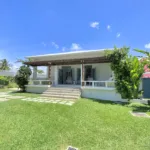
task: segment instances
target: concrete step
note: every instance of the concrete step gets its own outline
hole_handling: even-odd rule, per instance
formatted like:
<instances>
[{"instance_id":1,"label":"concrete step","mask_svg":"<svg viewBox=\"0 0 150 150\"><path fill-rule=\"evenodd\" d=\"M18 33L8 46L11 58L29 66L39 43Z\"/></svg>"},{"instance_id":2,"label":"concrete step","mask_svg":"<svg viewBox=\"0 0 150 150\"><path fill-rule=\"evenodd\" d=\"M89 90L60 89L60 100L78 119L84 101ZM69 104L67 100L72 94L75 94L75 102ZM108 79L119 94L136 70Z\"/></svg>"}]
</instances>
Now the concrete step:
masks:
<instances>
[{"instance_id":1,"label":"concrete step","mask_svg":"<svg viewBox=\"0 0 150 150\"><path fill-rule=\"evenodd\" d=\"M66 95L57 95L59 94L55 95L44 94L41 96L46 97L52 98L56 98L60 99L58 98L67 99L79 99L81 97L79 96Z\"/></svg>"},{"instance_id":2,"label":"concrete step","mask_svg":"<svg viewBox=\"0 0 150 150\"><path fill-rule=\"evenodd\" d=\"M42 94L53 95L66 95L79 96L81 95L81 92L70 92L72 93L68 92L63 92L65 91L57 93L59 92L57 91L47 91Z\"/></svg>"},{"instance_id":3,"label":"concrete step","mask_svg":"<svg viewBox=\"0 0 150 150\"><path fill-rule=\"evenodd\" d=\"M48 90L44 92L41 96L46 97L52 98L63 99L67 99L72 100L72 99L76 100L74 99L79 99L81 95L81 90L78 88L70 88L66 87L68 88L62 87L51 87L49 88L48 89Z\"/></svg>"},{"instance_id":4,"label":"concrete step","mask_svg":"<svg viewBox=\"0 0 150 150\"><path fill-rule=\"evenodd\" d=\"M47 92L52 93L50 92L57 93L67 93L72 94L70 93L79 94L82 92L80 91L72 91L60 90L47 90L43 93Z\"/></svg>"},{"instance_id":5,"label":"concrete step","mask_svg":"<svg viewBox=\"0 0 150 150\"><path fill-rule=\"evenodd\" d=\"M66 99L59 97L60 98L55 97L52 97L42 96L42 98L47 100L47 98L51 100L57 100L64 101L62 100L67 101L76 101L76 99Z\"/></svg>"},{"instance_id":6,"label":"concrete step","mask_svg":"<svg viewBox=\"0 0 150 150\"><path fill-rule=\"evenodd\" d=\"M76 92L80 91L78 92L82 91L78 88L66 88L62 87L64 88L56 87L51 87L46 90L49 91L49 90L52 91L76 91L74 92L78 91Z\"/></svg>"}]
</instances>

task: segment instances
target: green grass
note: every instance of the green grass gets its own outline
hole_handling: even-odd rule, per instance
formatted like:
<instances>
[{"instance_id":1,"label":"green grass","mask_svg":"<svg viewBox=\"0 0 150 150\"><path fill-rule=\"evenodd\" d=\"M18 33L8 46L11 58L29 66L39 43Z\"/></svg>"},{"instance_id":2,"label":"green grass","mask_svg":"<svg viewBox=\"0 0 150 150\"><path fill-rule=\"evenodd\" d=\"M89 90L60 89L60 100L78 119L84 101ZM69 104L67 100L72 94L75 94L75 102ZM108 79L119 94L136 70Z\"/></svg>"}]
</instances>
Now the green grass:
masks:
<instances>
[{"instance_id":1,"label":"green grass","mask_svg":"<svg viewBox=\"0 0 150 150\"><path fill-rule=\"evenodd\" d=\"M9 93L10 95L19 96L32 97L39 97L40 95L41 94L28 93L17 91L13 91Z\"/></svg>"},{"instance_id":2,"label":"green grass","mask_svg":"<svg viewBox=\"0 0 150 150\"><path fill-rule=\"evenodd\" d=\"M86 99L81 99L72 106L68 106L57 104L48 104L44 103L30 102L18 100L12 100L5 102L0 102L0 149L5 150L61 150L65 150L68 145L71 145L77 147L81 150L150 150L150 119L146 118L140 118L131 116L129 113L130 110L135 109L136 106L129 106L127 105L123 106L108 102L98 102ZM36 96L33 94L27 94L27 96ZM14 94L20 94L19 92Z\"/></svg>"}]
</instances>

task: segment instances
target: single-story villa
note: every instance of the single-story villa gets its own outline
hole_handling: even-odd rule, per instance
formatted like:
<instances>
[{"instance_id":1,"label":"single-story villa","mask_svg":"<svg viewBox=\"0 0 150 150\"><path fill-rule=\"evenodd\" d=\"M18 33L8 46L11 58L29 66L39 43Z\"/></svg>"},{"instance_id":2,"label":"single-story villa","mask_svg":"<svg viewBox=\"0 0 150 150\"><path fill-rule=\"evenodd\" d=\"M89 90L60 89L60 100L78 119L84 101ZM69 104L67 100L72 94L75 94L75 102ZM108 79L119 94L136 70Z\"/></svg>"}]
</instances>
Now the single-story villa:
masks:
<instances>
[{"instance_id":1,"label":"single-story villa","mask_svg":"<svg viewBox=\"0 0 150 150\"><path fill-rule=\"evenodd\" d=\"M30 56L26 58L30 58L31 61L24 63L33 67L33 77L32 84L30 81L30 85L26 85L27 92L41 93L45 92L51 88L67 89L69 88L80 89L81 93L81 97L98 99L118 101L123 101L120 95L121 94L116 93L116 90L114 84L113 77L113 73L110 66L110 62L105 56L105 49L99 49L101 50L96 50L80 51L60 53L43 55L31 56ZM37 76L37 67L39 66L46 66L47 68L47 77L43 79L38 79ZM59 95L59 93L56 94Z\"/></svg>"}]
</instances>

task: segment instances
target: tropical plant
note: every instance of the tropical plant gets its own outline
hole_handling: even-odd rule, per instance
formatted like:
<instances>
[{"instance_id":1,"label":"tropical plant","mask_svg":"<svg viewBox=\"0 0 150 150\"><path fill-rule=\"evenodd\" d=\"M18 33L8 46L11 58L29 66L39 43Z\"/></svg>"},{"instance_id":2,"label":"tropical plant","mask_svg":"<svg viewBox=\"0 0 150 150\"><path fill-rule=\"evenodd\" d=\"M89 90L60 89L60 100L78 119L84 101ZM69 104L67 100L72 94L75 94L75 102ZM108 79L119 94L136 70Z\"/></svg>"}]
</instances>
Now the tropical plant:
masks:
<instances>
[{"instance_id":1,"label":"tropical plant","mask_svg":"<svg viewBox=\"0 0 150 150\"><path fill-rule=\"evenodd\" d=\"M111 69L113 70L115 79L115 85L117 92L121 94L122 98L127 99L130 101L130 99L137 98L138 98L139 94L141 94L141 91L139 91L140 83L140 79L142 75L144 72L144 63L141 63L138 59L137 57L129 55L129 49L128 47L124 47L119 49L115 47L114 46L114 51L106 51L106 55L107 57L111 62Z\"/></svg>"},{"instance_id":2,"label":"tropical plant","mask_svg":"<svg viewBox=\"0 0 150 150\"><path fill-rule=\"evenodd\" d=\"M25 89L25 85L27 85L29 81L28 81L31 74L32 74L31 70L28 66L24 65L23 66L22 65L18 71L17 75L15 77L15 81L16 83L23 92L24 92L26 88Z\"/></svg>"},{"instance_id":3,"label":"tropical plant","mask_svg":"<svg viewBox=\"0 0 150 150\"><path fill-rule=\"evenodd\" d=\"M8 59L4 59L2 60L1 61L1 65L0 70L10 70L11 68L11 64L6 60Z\"/></svg>"},{"instance_id":4,"label":"tropical plant","mask_svg":"<svg viewBox=\"0 0 150 150\"><path fill-rule=\"evenodd\" d=\"M144 62L150 70L150 52L149 52L145 50L135 49L133 50L142 54L146 55L146 57L140 60L144 61Z\"/></svg>"}]
</instances>

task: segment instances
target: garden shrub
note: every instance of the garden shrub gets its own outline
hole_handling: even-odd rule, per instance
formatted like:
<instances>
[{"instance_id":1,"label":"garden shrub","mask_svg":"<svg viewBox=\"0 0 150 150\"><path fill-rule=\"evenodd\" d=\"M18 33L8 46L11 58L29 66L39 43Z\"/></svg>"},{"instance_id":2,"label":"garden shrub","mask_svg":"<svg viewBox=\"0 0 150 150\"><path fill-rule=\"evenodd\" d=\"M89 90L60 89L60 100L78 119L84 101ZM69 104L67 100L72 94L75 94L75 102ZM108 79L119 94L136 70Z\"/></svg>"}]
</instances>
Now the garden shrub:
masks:
<instances>
[{"instance_id":1,"label":"garden shrub","mask_svg":"<svg viewBox=\"0 0 150 150\"><path fill-rule=\"evenodd\" d=\"M30 66L23 65L23 67L22 65L18 71L17 75L15 77L15 81L16 83L23 92L26 90L25 85L28 85L29 81L28 81L30 76L32 73L30 68L28 67Z\"/></svg>"}]
</instances>

